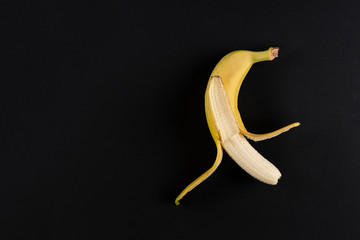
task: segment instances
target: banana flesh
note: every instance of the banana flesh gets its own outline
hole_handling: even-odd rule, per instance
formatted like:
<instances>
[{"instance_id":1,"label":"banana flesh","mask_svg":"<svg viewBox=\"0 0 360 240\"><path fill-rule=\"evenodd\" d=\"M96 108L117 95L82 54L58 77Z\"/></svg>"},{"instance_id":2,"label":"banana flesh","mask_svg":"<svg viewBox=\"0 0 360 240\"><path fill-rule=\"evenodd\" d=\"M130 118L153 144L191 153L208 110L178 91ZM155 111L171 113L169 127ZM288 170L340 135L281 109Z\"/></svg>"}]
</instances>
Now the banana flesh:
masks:
<instances>
[{"instance_id":1,"label":"banana flesh","mask_svg":"<svg viewBox=\"0 0 360 240\"><path fill-rule=\"evenodd\" d=\"M209 99L211 107L212 115L215 121L221 141L222 146L235 162L247 172L255 178L267 184L276 184L281 175L278 169L257 152L248 142L242 134L240 133L239 128L232 110L221 79L222 78L216 76L211 78L209 92Z\"/></svg>"},{"instance_id":2,"label":"banana flesh","mask_svg":"<svg viewBox=\"0 0 360 240\"><path fill-rule=\"evenodd\" d=\"M230 53L221 59L214 69L209 80L205 96L205 110L209 128L213 138L217 147L217 156L215 162L212 167L194 181L182 191L175 201L177 206L180 200L189 192L211 175L217 168L221 162L223 154L222 147L236 163L248 173L255 178L267 184L276 185L281 176L280 171L271 163L267 160L251 146L245 137L255 141L260 141L274 137L292 128L301 125L297 122L275 131L264 134L256 134L248 132L243 123L237 106L238 94L242 83L247 73L255 62L270 61L278 56L279 48L269 48L268 50L260 52L246 51L235 51Z\"/></svg>"}]
</instances>

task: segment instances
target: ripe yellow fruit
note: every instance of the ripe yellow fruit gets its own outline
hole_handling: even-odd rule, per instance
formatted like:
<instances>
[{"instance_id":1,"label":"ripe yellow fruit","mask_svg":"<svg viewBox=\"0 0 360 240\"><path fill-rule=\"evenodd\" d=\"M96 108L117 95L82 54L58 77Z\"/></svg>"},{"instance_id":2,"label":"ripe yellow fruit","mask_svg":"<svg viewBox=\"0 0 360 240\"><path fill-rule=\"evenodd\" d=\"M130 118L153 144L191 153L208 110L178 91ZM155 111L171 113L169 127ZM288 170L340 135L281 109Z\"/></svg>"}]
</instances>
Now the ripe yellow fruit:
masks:
<instances>
[{"instance_id":1,"label":"ripe yellow fruit","mask_svg":"<svg viewBox=\"0 0 360 240\"><path fill-rule=\"evenodd\" d=\"M274 137L292 128L301 125L297 122L272 132L264 134L255 134L247 131L242 121L238 108L238 94L243 80L253 64L262 61L270 61L277 57L279 49L271 47L267 50L258 52L241 50L232 52L223 57L216 66L211 74L205 94L205 111L209 129L217 147L217 154L215 162L212 167L185 188L175 200L177 206L180 200L190 191L210 176L214 172L221 162L224 148L229 155L247 172L255 178L265 183L273 185L277 184L278 180L281 176L280 171L272 164L258 153L248 142L245 137L255 141L260 141Z\"/></svg>"}]
</instances>

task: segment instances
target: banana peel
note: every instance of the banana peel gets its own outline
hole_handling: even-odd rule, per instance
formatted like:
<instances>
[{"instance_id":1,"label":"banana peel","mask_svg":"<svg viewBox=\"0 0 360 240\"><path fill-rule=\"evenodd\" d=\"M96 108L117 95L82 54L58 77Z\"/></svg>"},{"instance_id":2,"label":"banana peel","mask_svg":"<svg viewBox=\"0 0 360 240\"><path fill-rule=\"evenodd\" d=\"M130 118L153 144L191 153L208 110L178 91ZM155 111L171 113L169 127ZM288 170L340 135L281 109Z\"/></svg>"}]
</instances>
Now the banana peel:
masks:
<instances>
[{"instance_id":1,"label":"banana peel","mask_svg":"<svg viewBox=\"0 0 360 240\"><path fill-rule=\"evenodd\" d=\"M205 109L206 117L210 132L215 142L217 149L217 155L214 163L211 168L186 187L175 200L176 205L179 205L181 199L189 192L209 177L217 168L221 163L224 149L238 165L255 178L267 184L276 185L281 176L280 171L271 163L267 160L250 145L246 138L256 141L260 141L269 139L300 125L299 121L269 133L257 134L248 132L245 127L238 109L238 95L243 81L246 75L254 63L265 61L271 61L278 56L279 48L271 47L267 50L258 52L241 50L232 52L223 57L215 67L210 77L205 94Z\"/></svg>"}]
</instances>

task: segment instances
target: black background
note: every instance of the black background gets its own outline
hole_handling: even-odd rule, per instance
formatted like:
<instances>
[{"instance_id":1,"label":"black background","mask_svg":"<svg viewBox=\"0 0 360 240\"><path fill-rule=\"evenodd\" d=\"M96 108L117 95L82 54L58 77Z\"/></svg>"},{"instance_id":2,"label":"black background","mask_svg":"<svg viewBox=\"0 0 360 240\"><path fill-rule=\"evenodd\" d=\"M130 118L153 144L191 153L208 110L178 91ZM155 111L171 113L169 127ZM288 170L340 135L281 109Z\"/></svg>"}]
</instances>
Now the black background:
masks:
<instances>
[{"instance_id":1,"label":"black background","mask_svg":"<svg viewBox=\"0 0 360 240\"><path fill-rule=\"evenodd\" d=\"M0 161L0 239L150 239L294 239L359 239L360 204L359 113L360 68L358 59L360 55L360 5L354 1L299 2L257 1L41 1L1 1L0 65L1 156ZM271 46L280 46L279 59L254 65L245 80L239 96L239 108L249 132L269 132L293 122L300 121L301 126L270 140L251 144L281 170L283 176L277 186L266 185L250 177L226 154L218 170L208 179L184 198L181 205L176 207L173 201L183 188L211 166L216 156L216 149L207 127L204 110L204 94L209 75L222 56L233 50L264 50Z\"/></svg>"}]
</instances>

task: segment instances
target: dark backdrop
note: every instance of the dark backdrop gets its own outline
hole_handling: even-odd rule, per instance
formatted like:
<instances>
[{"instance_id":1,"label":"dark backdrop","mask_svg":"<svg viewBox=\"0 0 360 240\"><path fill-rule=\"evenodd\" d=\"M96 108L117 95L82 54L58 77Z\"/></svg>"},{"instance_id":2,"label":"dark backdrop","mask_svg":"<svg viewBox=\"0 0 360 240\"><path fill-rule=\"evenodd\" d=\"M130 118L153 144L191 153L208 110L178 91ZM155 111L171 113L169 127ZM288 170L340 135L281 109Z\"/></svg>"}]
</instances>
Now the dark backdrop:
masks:
<instances>
[{"instance_id":1,"label":"dark backdrop","mask_svg":"<svg viewBox=\"0 0 360 240\"><path fill-rule=\"evenodd\" d=\"M47 1L2 1L0 5L1 42L0 47L0 111L1 115L0 198L0 239L153 239L354 239L359 239L360 201L360 151L358 137L360 133L360 71L358 59L360 55L360 5L355 1L328 1L322 4L311 1L292 2L262 1ZM269 132L298 120L301 126L271 140L251 144L282 171L283 176L277 186L266 185L250 177L226 154L218 170L208 179L184 198L181 205L176 208L174 200L184 187L210 167L215 159L216 149L207 127L204 110L204 94L209 75L220 58L234 49L265 50L270 46L280 46L280 57L274 61L255 64L246 78L239 96L239 107L248 130L257 133Z\"/></svg>"}]
</instances>

